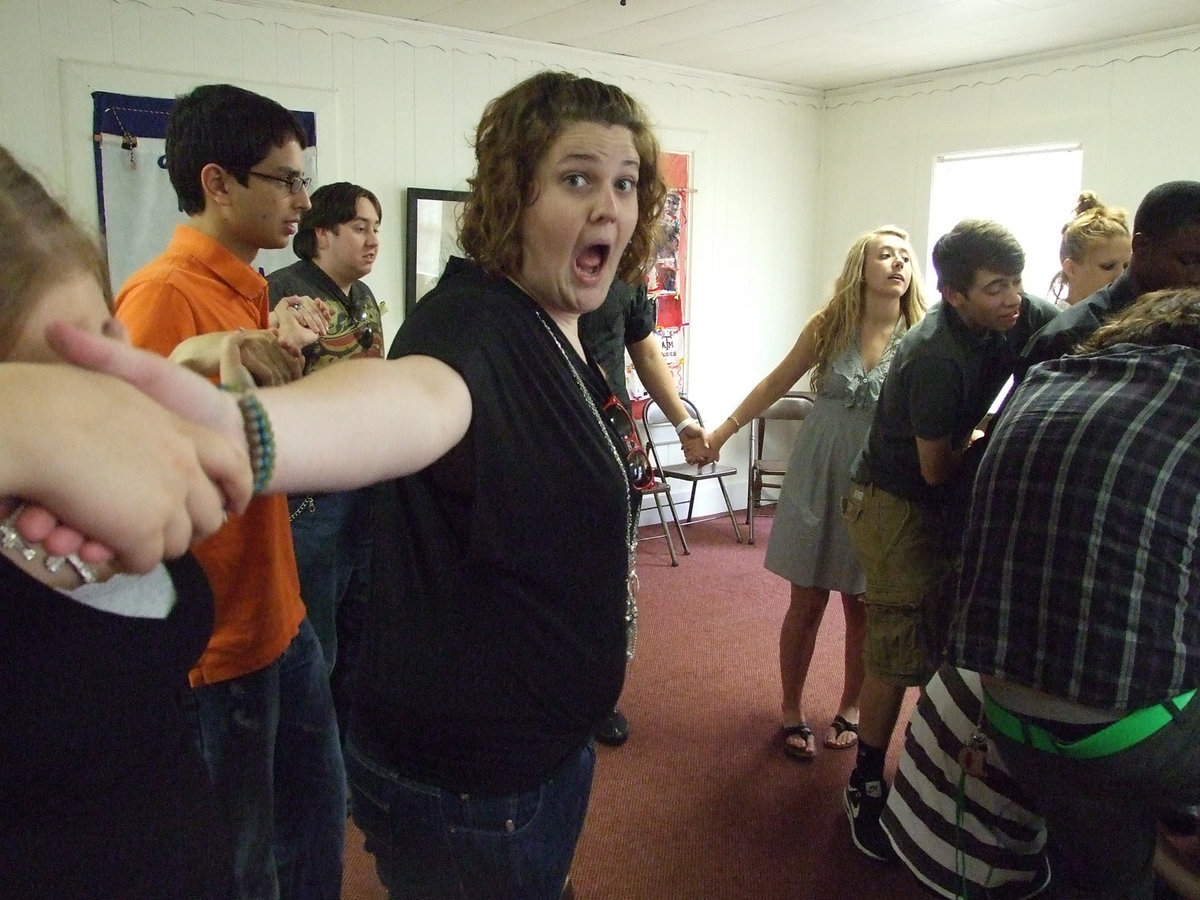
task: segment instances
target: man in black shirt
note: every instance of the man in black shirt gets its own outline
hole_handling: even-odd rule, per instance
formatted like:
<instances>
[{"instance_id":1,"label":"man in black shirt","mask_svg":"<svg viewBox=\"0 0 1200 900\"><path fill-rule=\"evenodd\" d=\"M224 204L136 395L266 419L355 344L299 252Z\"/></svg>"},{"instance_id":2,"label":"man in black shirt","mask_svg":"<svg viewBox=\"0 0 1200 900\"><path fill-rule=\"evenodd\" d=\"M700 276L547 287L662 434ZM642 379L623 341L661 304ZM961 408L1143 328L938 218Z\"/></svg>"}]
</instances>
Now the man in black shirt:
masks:
<instances>
[{"instance_id":1,"label":"man in black shirt","mask_svg":"<svg viewBox=\"0 0 1200 900\"><path fill-rule=\"evenodd\" d=\"M598 363L614 393L632 415L632 405L626 385L625 354L627 350L640 380L652 399L656 401L684 439L703 440L703 430L680 401L673 377L662 355L656 332L656 303L649 297L645 284L636 287L615 280L600 308L580 316L579 329L581 338ZM609 746L620 746L628 739L629 721L619 709L615 709L594 731L595 739Z\"/></svg>"},{"instance_id":2,"label":"man in black shirt","mask_svg":"<svg viewBox=\"0 0 1200 900\"><path fill-rule=\"evenodd\" d=\"M959 531L952 522L970 483L974 454L967 455L977 427L1014 369L1018 352L1030 336L1058 312L1050 303L1022 293L1023 250L1012 234L995 222L966 219L941 238L932 250L942 301L902 338L883 386L866 447L851 470L853 482L844 510L850 537L866 573L867 630L857 763L844 796L853 842L865 854L883 860L895 856L878 822L885 802L884 755L897 722L906 687L923 685L935 670L946 636L948 610L944 587Z\"/></svg>"}]
</instances>

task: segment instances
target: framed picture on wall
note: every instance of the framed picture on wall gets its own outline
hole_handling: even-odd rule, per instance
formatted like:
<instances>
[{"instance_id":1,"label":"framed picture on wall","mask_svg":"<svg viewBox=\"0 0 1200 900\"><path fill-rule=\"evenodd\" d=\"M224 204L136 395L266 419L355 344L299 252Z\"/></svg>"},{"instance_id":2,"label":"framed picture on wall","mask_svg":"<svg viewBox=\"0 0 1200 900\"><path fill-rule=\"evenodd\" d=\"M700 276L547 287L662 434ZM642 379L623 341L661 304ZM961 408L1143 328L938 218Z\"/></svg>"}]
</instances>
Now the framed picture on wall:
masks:
<instances>
[{"instance_id":1,"label":"framed picture on wall","mask_svg":"<svg viewBox=\"0 0 1200 900\"><path fill-rule=\"evenodd\" d=\"M405 309L407 315L425 294L435 286L451 255L464 255L458 240L458 221L468 192L415 188L408 188L406 192L407 211Z\"/></svg>"}]
</instances>

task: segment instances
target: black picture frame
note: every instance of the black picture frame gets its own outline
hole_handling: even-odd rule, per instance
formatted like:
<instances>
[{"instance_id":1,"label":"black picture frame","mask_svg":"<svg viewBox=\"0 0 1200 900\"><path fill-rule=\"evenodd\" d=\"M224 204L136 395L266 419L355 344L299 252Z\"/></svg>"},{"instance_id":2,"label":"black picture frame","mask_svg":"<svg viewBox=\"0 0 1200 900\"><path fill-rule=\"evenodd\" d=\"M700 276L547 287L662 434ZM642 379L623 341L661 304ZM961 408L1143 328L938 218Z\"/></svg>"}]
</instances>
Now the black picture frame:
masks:
<instances>
[{"instance_id":1,"label":"black picture frame","mask_svg":"<svg viewBox=\"0 0 1200 900\"><path fill-rule=\"evenodd\" d=\"M463 203L469 195L466 191L407 188L406 193L407 218L406 222L405 293L405 311L407 316L419 301L436 283L450 255L462 255L457 229Z\"/></svg>"}]
</instances>

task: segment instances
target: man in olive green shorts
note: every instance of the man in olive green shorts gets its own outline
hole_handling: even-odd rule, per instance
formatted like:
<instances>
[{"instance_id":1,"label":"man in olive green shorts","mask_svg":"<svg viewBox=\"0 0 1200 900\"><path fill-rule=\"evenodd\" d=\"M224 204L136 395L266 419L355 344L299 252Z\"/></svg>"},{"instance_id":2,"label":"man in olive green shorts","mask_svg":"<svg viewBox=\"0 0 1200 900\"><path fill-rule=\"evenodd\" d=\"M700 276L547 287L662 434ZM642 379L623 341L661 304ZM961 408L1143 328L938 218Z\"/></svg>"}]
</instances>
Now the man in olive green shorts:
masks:
<instances>
[{"instance_id":1,"label":"man in olive green shorts","mask_svg":"<svg viewBox=\"0 0 1200 900\"><path fill-rule=\"evenodd\" d=\"M864 854L885 861L895 855L878 821L886 799L884 760L907 687L922 686L936 669L946 639L949 608L943 586L957 548L963 500L969 489L974 453L967 455L976 427L1011 374L1025 341L1058 312L1052 305L1022 293L1023 250L1008 230L993 222L966 219L938 241L932 253L943 301L903 337L882 389L867 444L854 467L843 511L853 544L866 573L867 628L864 655L866 675L861 696L858 757L843 798L854 843Z\"/></svg>"}]
</instances>

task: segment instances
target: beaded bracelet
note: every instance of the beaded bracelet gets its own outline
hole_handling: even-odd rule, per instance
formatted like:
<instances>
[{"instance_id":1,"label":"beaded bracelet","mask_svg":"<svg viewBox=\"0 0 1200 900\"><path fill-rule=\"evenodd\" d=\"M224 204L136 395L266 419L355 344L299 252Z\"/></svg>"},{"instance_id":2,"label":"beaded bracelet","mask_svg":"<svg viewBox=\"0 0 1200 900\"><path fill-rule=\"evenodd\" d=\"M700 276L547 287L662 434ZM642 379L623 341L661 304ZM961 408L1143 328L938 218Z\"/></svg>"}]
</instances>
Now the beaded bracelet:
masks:
<instances>
[{"instance_id":1,"label":"beaded bracelet","mask_svg":"<svg viewBox=\"0 0 1200 900\"><path fill-rule=\"evenodd\" d=\"M275 464L275 441L272 427L259 398L253 393L242 393L222 384L218 387L234 394L243 419L246 438L253 477L253 494L259 495L271 480Z\"/></svg>"}]
</instances>

